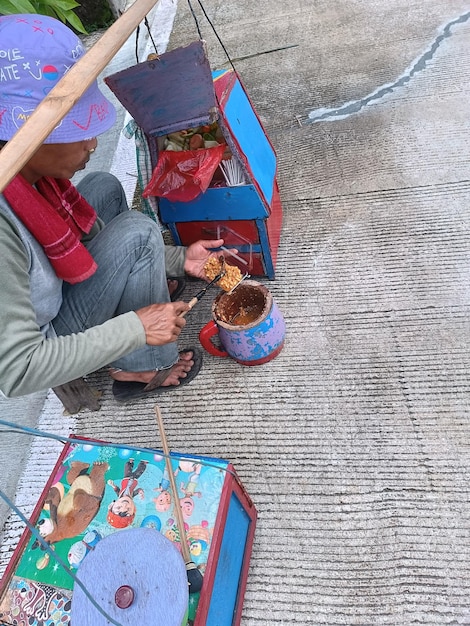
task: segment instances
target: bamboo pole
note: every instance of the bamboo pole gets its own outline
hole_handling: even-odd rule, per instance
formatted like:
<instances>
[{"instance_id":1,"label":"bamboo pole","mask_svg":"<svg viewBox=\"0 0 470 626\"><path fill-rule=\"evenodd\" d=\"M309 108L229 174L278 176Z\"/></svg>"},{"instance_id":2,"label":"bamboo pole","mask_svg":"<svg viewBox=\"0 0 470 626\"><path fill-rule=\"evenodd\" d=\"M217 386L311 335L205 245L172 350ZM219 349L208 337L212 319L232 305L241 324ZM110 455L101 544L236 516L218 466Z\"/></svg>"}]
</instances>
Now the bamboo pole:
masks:
<instances>
[{"instance_id":1,"label":"bamboo pole","mask_svg":"<svg viewBox=\"0 0 470 626\"><path fill-rule=\"evenodd\" d=\"M185 530L185 525L174 474L171 461L169 447L167 441L163 420L159 407L156 404L155 409L164 454L168 477L173 495L173 511L175 515L180 538L180 543L182 556L185 562L189 587L189 593L195 593L201 590L203 582L203 578L201 572L197 568L196 564L192 561L189 548L187 542L187 536Z\"/></svg>"},{"instance_id":2,"label":"bamboo pole","mask_svg":"<svg viewBox=\"0 0 470 626\"><path fill-rule=\"evenodd\" d=\"M52 131L77 102L123 45L152 8L157 4L158 0L135 0L131 7L124 12L107 30L101 37L63 77L38 106L26 122L0 152L0 193L6 186L28 161Z\"/></svg>"}]
</instances>

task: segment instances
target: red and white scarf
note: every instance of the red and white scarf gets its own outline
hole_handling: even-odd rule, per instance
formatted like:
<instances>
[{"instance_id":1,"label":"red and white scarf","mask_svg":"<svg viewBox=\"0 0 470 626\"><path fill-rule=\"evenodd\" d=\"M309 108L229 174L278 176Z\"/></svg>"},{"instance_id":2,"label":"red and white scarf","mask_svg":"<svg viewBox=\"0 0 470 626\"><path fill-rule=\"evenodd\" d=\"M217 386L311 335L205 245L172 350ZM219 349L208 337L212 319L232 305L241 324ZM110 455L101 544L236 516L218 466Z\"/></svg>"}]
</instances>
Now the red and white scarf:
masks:
<instances>
[{"instance_id":1,"label":"red and white scarf","mask_svg":"<svg viewBox=\"0 0 470 626\"><path fill-rule=\"evenodd\" d=\"M69 180L44 177L39 180L34 188L21 174L17 174L3 192L13 211L43 248L58 277L71 284L84 281L96 271L97 265L93 258L81 241L81 236L85 233L89 233L96 219L96 213L92 206L83 198Z\"/></svg>"}]
</instances>

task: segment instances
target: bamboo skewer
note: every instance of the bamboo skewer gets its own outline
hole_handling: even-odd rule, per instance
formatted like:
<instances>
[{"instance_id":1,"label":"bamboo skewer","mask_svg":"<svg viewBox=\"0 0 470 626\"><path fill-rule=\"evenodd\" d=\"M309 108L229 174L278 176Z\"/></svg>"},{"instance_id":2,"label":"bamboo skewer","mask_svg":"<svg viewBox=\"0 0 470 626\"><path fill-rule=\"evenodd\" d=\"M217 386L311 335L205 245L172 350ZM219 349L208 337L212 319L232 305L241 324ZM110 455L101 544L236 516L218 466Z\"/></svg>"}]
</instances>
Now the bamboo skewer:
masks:
<instances>
[{"instance_id":1,"label":"bamboo skewer","mask_svg":"<svg viewBox=\"0 0 470 626\"><path fill-rule=\"evenodd\" d=\"M185 562L187 572L189 588L189 593L196 593L202 588L203 578L201 572L197 569L196 564L192 561L187 541L183 516L180 504L174 475L170 457L170 453L166 437L162 416L159 408L156 404L155 410L163 448L168 475L171 487L173 493L174 503L173 509L177 522L178 529L180 537L180 542L182 555Z\"/></svg>"},{"instance_id":2,"label":"bamboo skewer","mask_svg":"<svg viewBox=\"0 0 470 626\"><path fill-rule=\"evenodd\" d=\"M0 193L28 161L52 131L72 108L94 81L152 8L157 4L158 0L137 0L114 22L100 38L61 79L38 106L27 121L0 152Z\"/></svg>"}]
</instances>

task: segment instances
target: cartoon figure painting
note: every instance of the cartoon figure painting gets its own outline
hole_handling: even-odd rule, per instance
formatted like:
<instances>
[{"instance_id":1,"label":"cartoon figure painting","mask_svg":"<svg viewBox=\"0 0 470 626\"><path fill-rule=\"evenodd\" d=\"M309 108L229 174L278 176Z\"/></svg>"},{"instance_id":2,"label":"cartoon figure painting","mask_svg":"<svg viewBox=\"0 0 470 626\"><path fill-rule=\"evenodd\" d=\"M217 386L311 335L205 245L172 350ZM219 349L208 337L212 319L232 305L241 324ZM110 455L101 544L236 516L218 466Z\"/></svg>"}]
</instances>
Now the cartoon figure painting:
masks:
<instances>
[{"instance_id":1,"label":"cartoon figure painting","mask_svg":"<svg viewBox=\"0 0 470 626\"><path fill-rule=\"evenodd\" d=\"M174 543L177 549L181 552L181 540L179 528L177 523L175 519L170 517L166 523L166 530L162 531L165 537Z\"/></svg>"},{"instance_id":2,"label":"cartoon figure painting","mask_svg":"<svg viewBox=\"0 0 470 626\"><path fill-rule=\"evenodd\" d=\"M164 512L170 509L171 503L171 495L169 489L170 483L167 466L165 465L163 472L162 478L159 486L155 488L155 491L159 492L159 495L155 498L153 500L157 512Z\"/></svg>"},{"instance_id":3,"label":"cartoon figure painting","mask_svg":"<svg viewBox=\"0 0 470 626\"><path fill-rule=\"evenodd\" d=\"M141 460L134 471L134 459L132 458L125 463L124 475L119 488L112 480L108 480L108 484L112 487L119 497L111 503L108 508L107 520L109 524L115 528L125 528L132 524L135 517L136 509L134 497L139 496L142 500L144 497L144 492L142 488L138 487L138 480L147 467L148 461Z\"/></svg>"},{"instance_id":4,"label":"cartoon figure painting","mask_svg":"<svg viewBox=\"0 0 470 626\"><path fill-rule=\"evenodd\" d=\"M201 499L202 495L202 492L197 490L200 475L202 467L201 463L196 463L188 461L181 461L175 475L177 475L179 471L190 473L190 475L187 483L181 482L179 487L184 496L183 498L180 498L180 505L182 510L183 516L185 520L192 516L194 509L194 502L193 497L196 496Z\"/></svg>"},{"instance_id":5,"label":"cartoon figure painting","mask_svg":"<svg viewBox=\"0 0 470 626\"><path fill-rule=\"evenodd\" d=\"M102 538L99 532L95 530L92 530L87 532L83 538L72 545L69 549L67 559L72 569L77 569L85 557L96 545Z\"/></svg>"},{"instance_id":6,"label":"cartoon figure painting","mask_svg":"<svg viewBox=\"0 0 470 626\"><path fill-rule=\"evenodd\" d=\"M186 497L193 497L196 495L199 497L203 496L201 492L197 490L200 475L202 467L202 464L196 463L192 465L192 472L187 483L181 482L180 485L180 489Z\"/></svg>"},{"instance_id":7,"label":"cartoon figure painting","mask_svg":"<svg viewBox=\"0 0 470 626\"><path fill-rule=\"evenodd\" d=\"M180 504L182 511L184 520L188 520L188 518L192 516L194 509L194 502L192 498L188 496L180 499Z\"/></svg>"},{"instance_id":8,"label":"cartoon figure painting","mask_svg":"<svg viewBox=\"0 0 470 626\"><path fill-rule=\"evenodd\" d=\"M189 527L186 533L190 549L190 552L193 556L198 557L206 550L209 545L211 538L211 532L208 527L208 522L204 519L200 524Z\"/></svg>"},{"instance_id":9,"label":"cartoon figure painting","mask_svg":"<svg viewBox=\"0 0 470 626\"><path fill-rule=\"evenodd\" d=\"M54 485L50 488L45 500L45 509L49 509L50 519L44 519L39 522L39 532L47 543L52 544L67 538L73 538L84 531L96 515L99 509L104 492L105 486L104 476L109 467L107 463L99 462L94 462L90 472L90 464L72 460L67 476L67 482L70 487L67 493L61 484ZM36 547L40 544L36 540L32 547Z\"/></svg>"}]
</instances>

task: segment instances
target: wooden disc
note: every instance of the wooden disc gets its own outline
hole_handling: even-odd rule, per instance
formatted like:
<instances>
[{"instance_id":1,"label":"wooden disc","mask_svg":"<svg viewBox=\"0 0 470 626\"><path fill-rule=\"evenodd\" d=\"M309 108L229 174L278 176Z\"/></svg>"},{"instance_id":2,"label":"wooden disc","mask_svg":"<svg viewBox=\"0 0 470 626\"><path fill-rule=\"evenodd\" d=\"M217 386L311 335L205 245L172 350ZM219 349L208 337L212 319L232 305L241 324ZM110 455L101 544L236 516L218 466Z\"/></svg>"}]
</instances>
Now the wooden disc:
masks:
<instances>
[{"instance_id":1,"label":"wooden disc","mask_svg":"<svg viewBox=\"0 0 470 626\"><path fill-rule=\"evenodd\" d=\"M100 607L122 626L135 626L139 624L152 624L152 626L181 626L187 610L189 599L187 574L183 559L174 544L155 529L143 527L115 532L98 542L95 548L84 559L77 572L77 576ZM79 585L75 584L73 591L71 613L71 623L83 626L107 626L111 623L93 604Z\"/></svg>"}]
</instances>

